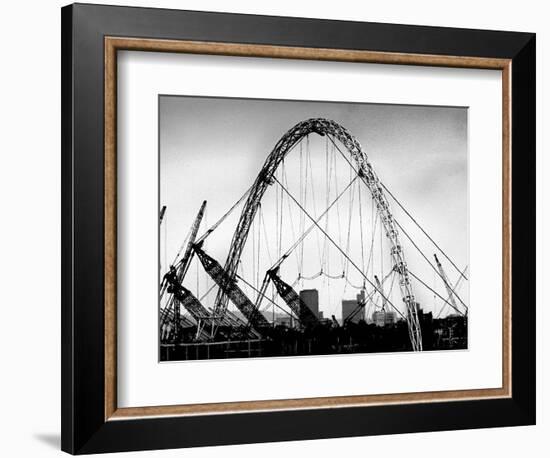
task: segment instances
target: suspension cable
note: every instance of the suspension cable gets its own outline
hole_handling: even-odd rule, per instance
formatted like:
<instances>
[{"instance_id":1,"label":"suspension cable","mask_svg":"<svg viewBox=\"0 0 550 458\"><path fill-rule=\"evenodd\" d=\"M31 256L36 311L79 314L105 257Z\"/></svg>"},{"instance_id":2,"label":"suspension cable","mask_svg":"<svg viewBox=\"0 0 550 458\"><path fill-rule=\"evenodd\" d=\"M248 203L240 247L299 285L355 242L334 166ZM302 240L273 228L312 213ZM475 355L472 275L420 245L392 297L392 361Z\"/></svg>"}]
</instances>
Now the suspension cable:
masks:
<instances>
[{"instance_id":1,"label":"suspension cable","mask_svg":"<svg viewBox=\"0 0 550 458\"><path fill-rule=\"evenodd\" d=\"M380 184L388 194L414 223L431 242L443 255L446 258L465 280L469 280L460 270L456 265L450 258L434 240L429 235L412 216L397 199L389 190L384 184L383 182L379 180ZM334 141L330 135L327 135L330 140L336 148L348 163L352 167L356 173L358 173L356 169Z\"/></svg>"},{"instance_id":2,"label":"suspension cable","mask_svg":"<svg viewBox=\"0 0 550 458\"><path fill-rule=\"evenodd\" d=\"M303 178L303 152L302 143L300 140L299 155L299 194L300 204L305 207L304 199ZM299 265L298 272L302 272L303 268L303 243L298 251ZM300 212L299 219L299 233L303 233L305 226L305 216Z\"/></svg>"},{"instance_id":3,"label":"suspension cable","mask_svg":"<svg viewBox=\"0 0 550 458\"><path fill-rule=\"evenodd\" d=\"M310 179L311 194L313 205L313 212L315 217L317 218L317 211L315 193L314 188L313 177L313 173L312 169L310 148L309 139L309 134L306 138L306 158L307 162L306 167L306 175L309 169ZM322 261L320 243L319 233L316 231L316 236L318 252L320 264L322 265Z\"/></svg>"},{"instance_id":4,"label":"suspension cable","mask_svg":"<svg viewBox=\"0 0 550 458\"><path fill-rule=\"evenodd\" d=\"M316 226L316 224L311 224L308 228L290 247L278 260L275 264L272 265L271 269L278 267L288 256L309 234ZM319 222L334 205L346 192L353 184L358 178L358 176L355 176L335 199L314 222ZM304 209L304 215L306 213Z\"/></svg>"},{"instance_id":5,"label":"suspension cable","mask_svg":"<svg viewBox=\"0 0 550 458\"><path fill-rule=\"evenodd\" d=\"M346 254L348 254L350 249L351 233L351 229L352 223L351 225L352 218L354 198L355 195L354 188L350 194L349 206L348 221L348 227L346 245ZM348 262L346 258L347 263L346 261L345 271L347 274L347 272L349 268L349 260ZM356 174L355 176L357 177L360 175ZM351 174L351 168L350 170L350 176Z\"/></svg>"},{"instance_id":6,"label":"suspension cable","mask_svg":"<svg viewBox=\"0 0 550 458\"><path fill-rule=\"evenodd\" d=\"M377 290L396 311L404 320L408 321L398 308L391 302L375 284L370 281L356 264L350 258L346 256L352 265L369 283L373 287ZM274 179L281 187L290 198L298 205L300 204L296 200L276 178ZM324 232L317 222L309 214L302 206L301 210L305 212L309 219L311 219L321 232ZM329 234L325 233L324 234L327 238L337 249L343 253L343 251L330 236Z\"/></svg>"},{"instance_id":7,"label":"suspension cable","mask_svg":"<svg viewBox=\"0 0 550 458\"><path fill-rule=\"evenodd\" d=\"M414 247L421 255L424 259L430 266L433 270L442 280L445 285L446 281L439 271L424 254L413 240L412 238L395 218L394 221L398 227L405 235ZM466 304L464 302L456 292L455 295L463 306L467 308Z\"/></svg>"},{"instance_id":8,"label":"suspension cable","mask_svg":"<svg viewBox=\"0 0 550 458\"><path fill-rule=\"evenodd\" d=\"M270 264L272 264L272 259L267 232L265 221L261 204L260 204L259 208L260 212L260 220L263 227L263 231L265 243L266 248Z\"/></svg>"},{"instance_id":9,"label":"suspension cable","mask_svg":"<svg viewBox=\"0 0 550 458\"><path fill-rule=\"evenodd\" d=\"M381 181L380 183L381 185L390 196L398 205L404 212L431 242L444 256L452 265L463 278L468 281L468 279L450 258L442 249L429 235L412 216L397 199L388 189Z\"/></svg>"},{"instance_id":10,"label":"suspension cable","mask_svg":"<svg viewBox=\"0 0 550 458\"><path fill-rule=\"evenodd\" d=\"M362 207L361 192L361 188L362 187L358 186L358 204L359 208L360 226L360 234L361 250L362 268L364 272L365 270L365 255L364 250L363 229L363 216Z\"/></svg>"},{"instance_id":11,"label":"suspension cable","mask_svg":"<svg viewBox=\"0 0 550 458\"><path fill-rule=\"evenodd\" d=\"M334 174L335 194L338 195L339 193L338 179L337 166L336 156L335 151L332 145L331 152L331 157L334 164L333 171L334 169ZM337 213L338 233L339 245L342 245L342 232L340 212L340 204L337 200L336 209ZM341 259L342 261L342 270L344 273L345 263L345 259L343 255Z\"/></svg>"},{"instance_id":12,"label":"suspension cable","mask_svg":"<svg viewBox=\"0 0 550 458\"><path fill-rule=\"evenodd\" d=\"M292 239L294 240L296 238L293 218L292 217L291 204L290 200L287 199L287 204L291 226ZM282 164L282 170L283 172L282 177L284 182L288 189L288 181L287 177L286 170L284 167L284 161ZM300 260L299 255L296 251L295 254L297 264L298 272L300 272Z\"/></svg>"},{"instance_id":13,"label":"suspension cable","mask_svg":"<svg viewBox=\"0 0 550 458\"><path fill-rule=\"evenodd\" d=\"M371 238L371 242L369 252L369 256L367 264L367 269L366 274L368 275L369 271L374 272L374 244L377 225L379 218L379 213L374 211L374 202L371 198L371 219L372 225Z\"/></svg>"}]
</instances>

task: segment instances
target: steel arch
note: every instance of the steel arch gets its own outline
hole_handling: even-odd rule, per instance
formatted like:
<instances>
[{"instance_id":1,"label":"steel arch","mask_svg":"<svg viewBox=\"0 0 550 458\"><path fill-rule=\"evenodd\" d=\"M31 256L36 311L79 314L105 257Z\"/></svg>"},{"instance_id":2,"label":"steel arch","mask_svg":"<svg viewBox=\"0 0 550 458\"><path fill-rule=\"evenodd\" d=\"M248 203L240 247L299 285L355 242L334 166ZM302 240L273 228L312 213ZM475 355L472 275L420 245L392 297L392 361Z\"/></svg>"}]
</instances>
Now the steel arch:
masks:
<instances>
[{"instance_id":1,"label":"steel arch","mask_svg":"<svg viewBox=\"0 0 550 458\"><path fill-rule=\"evenodd\" d=\"M332 120L321 118L311 118L297 124L285 133L277 143L266 160L251 189L234 233L226 262L225 269L231 277L235 277L237 266L246 242L251 225L262 198L267 188L273 181L274 174L284 158L301 139L312 133L331 136L338 140L350 154L357 167L357 171L360 177L367 186L374 200L388 239L391 245L391 253L394 269L400 277L400 286L401 294L407 310L406 316L410 338L413 350L422 351L422 339L417 307L403 250L389 204L379 179L368 159L359 142L346 128ZM228 298L220 289L216 298L215 307L215 312L218 317L225 313L228 303Z\"/></svg>"}]
</instances>

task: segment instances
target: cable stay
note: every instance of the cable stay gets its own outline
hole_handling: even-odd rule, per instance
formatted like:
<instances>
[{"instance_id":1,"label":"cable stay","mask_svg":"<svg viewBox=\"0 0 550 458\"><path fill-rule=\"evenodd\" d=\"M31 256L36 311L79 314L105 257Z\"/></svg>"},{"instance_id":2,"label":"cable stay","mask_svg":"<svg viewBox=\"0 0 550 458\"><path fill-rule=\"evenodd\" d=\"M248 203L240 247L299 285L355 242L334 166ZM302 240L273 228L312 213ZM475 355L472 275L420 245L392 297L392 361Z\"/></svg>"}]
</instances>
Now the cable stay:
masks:
<instances>
[{"instance_id":1,"label":"cable stay","mask_svg":"<svg viewBox=\"0 0 550 458\"><path fill-rule=\"evenodd\" d=\"M466 281L468 281L468 279L456 265L452 260L443 250L433 239L421 226L416 220L405 208L397 199L388 189L382 182L380 184L384 189L390 196L413 222L422 232L428 239L437 249L451 264L461 276L463 276Z\"/></svg>"},{"instance_id":2,"label":"cable stay","mask_svg":"<svg viewBox=\"0 0 550 458\"><path fill-rule=\"evenodd\" d=\"M313 174L312 170L310 149L309 142L309 135L307 135L306 140L306 177L309 170L310 182L310 188L313 207L313 213L316 219L317 217L317 207L315 195L315 190L313 180ZM320 242L320 238L318 233L316 231L316 235L318 254L320 263L322 266L322 259ZM283 192L283 190L280 191Z\"/></svg>"},{"instance_id":3,"label":"cable stay","mask_svg":"<svg viewBox=\"0 0 550 458\"><path fill-rule=\"evenodd\" d=\"M466 310L466 315L468 312L468 308L462 301L458 295L451 287L447 276L436 254L434 256L438 269L440 272L446 289L448 294L448 299L453 305L456 310L457 306L456 302L455 297L459 299L465 308Z\"/></svg>"},{"instance_id":4,"label":"cable stay","mask_svg":"<svg viewBox=\"0 0 550 458\"><path fill-rule=\"evenodd\" d=\"M351 192L349 201L348 222L348 226L346 244L346 253L349 253L351 241L351 233L353 208L354 204L355 190L355 185ZM344 269L346 275L349 268L349 264L348 257L346 257L346 263ZM356 173L354 177L359 177ZM352 172L350 168L350 177Z\"/></svg>"},{"instance_id":5,"label":"cable stay","mask_svg":"<svg viewBox=\"0 0 550 458\"><path fill-rule=\"evenodd\" d=\"M267 234L267 230L261 205L261 203L259 206L260 222L263 227L263 232L265 244L269 261L270 264L272 264L272 260L271 251L269 245L269 239Z\"/></svg>"},{"instance_id":6,"label":"cable stay","mask_svg":"<svg viewBox=\"0 0 550 458\"><path fill-rule=\"evenodd\" d=\"M291 228L292 239L296 238L293 218L292 217L291 205L290 200L287 199L287 204L291 226L290 224ZM284 160L281 165L283 181L285 184L288 189L288 181L285 167L284 166ZM296 260L298 271L300 271L300 258L298 252L295 252Z\"/></svg>"},{"instance_id":7,"label":"cable stay","mask_svg":"<svg viewBox=\"0 0 550 458\"><path fill-rule=\"evenodd\" d=\"M244 200L248 196L254 185L251 185L233 206L213 225L198 239L196 243L198 244L202 242L216 230L219 226Z\"/></svg>"},{"instance_id":8,"label":"cable stay","mask_svg":"<svg viewBox=\"0 0 550 458\"><path fill-rule=\"evenodd\" d=\"M328 207L330 202L330 195L332 180L332 161L329 161L328 142L329 141L325 140L325 207ZM321 269L324 270L329 259L329 252L330 246L325 236L323 241L322 258ZM325 219L325 233L329 233L330 219L330 215L328 212Z\"/></svg>"},{"instance_id":9,"label":"cable stay","mask_svg":"<svg viewBox=\"0 0 550 458\"><path fill-rule=\"evenodd\" d=\"M317 227L319 223L325 216L328 212L353 184L357 180L357 176L352 179L344 189L332 202L319 217L315 220L313 220L313 224L310 225L307 230L303 232L303 233L276 262L272 265L270 270L280 266L284 260L288 257L293 250L297 248L304 239ZM298 205L302 210L304 214L307 214L302 206L298 202Z\"/></svg>"},{"instance_id":10,"label":"cable stay","mask_svg":"<svg viewBox=\"0 0 550 458\"><path fill-rule=\"evenodd\" d=\"M440 277L444 284L447 284L447 280L445 275L441 269L435 267L432 263L423 252L417 245L412 238L408 233L396 219L395 222L396 224L413 246L420 254L422 257L437 275ZM466 309L468 308L462 299L455 293L456 297Z\"/></svg>"},{"instance_id":11,"label":"cable stay","mask_svg":"<svg viewBox=\"0 0 550 458\"><path fill-rule=\"evenodd\" d=\"M348 260L351 264L364 278L364 279L382 295L384 294L379 291L376 285L369 279L365 275L361 270L344 252L329 235L323 229L309 213L302 207L300 207L303 212L305 212L309 219L312 220L315 225L338 250L345 255ZM299 204L293 196L286 189L281 182L274 177L274 179L281 187L290 198L299 206ZM386 298L388 302L397 313L404 319L409 323L409 319L387 298Z\"/></svg>"},{"instance_id":12,"label":"cable stay","mask_svg":"<svg viewBox=\"0 0 550 458\"><path fill-rule=\"evenodd\" d=\"M360 310L364 308L369 301L371 301L372 297L376 294L377 290L373 289L358 305L347 317L342 317L343 322L344 324L352 320L357 314ZM386 281L386 280L395 272L392 270L386 274L380 283L380 291L382 286Z\"/></svg>"},{"instance_id":13,"label":"cable stay","mask_svg":"<svg viewBox=\"0 0 550 458\"><path fill-rule=\"evenodd\" d=\"M383 182L379 180L380 185L397 204L413 222L422 232L434 246L438 249L457 271L461 275L463 275L459 268L456 265L450 258L425 230L421 226L389 190L384 184ZM327 136L349 165L357 174L361 176L365 182L365 176L360 170L356 169L346 156L341 150L331 137L332 136L328 135ZM464 276L465 280L468 280L468 278Z\"/></svg>"},{"instance_id":14,"label":"cable stay","mask_svg":"<svg viewBox=\"0 0 550 458\"><path fill-rule=\"evenodd\" d=\"M463 276L459 276L451 290L453 295L454 293L456 296L456 293L464 277ZM446 304L444 303L438 314L436 318L439 318L445 308ZM462 273L466 272L468 268L468 266L467 266L463 269ZM451 293L447 298L448 301L450 301L450 297ZM435 299L435 294L434 297Z\"/></svg>"},{"instance_id":15,"label":"cable stay","mask_svg":"<svg viewBox=\"0 0 550 458\"><path fill-rule=\"evenodd\" d=\"M334 183L334 187L335 195L339 195L338 174L338 169L337 165L336 154L333 145L330 152L331 167L333 172ZM340 201L338 200L336 204L337 225L338 229L338 240L340 247L342 244L342 228L340 206ZM346 260L342 254L341 259L342 267L342 271L344 271L344 267ZM325 140L327 145L328 145L328 140ZM327 199L327 202L331 199Z\"/></svg>"},{"instance_id":16,"label":"cable stay","mask_svg":"<svg viewBox=\"0 0 550 458\"><path fill-rule=\"evenodd\" d=\"M409 269L409 272L413 278L414 278L439 298L444 301L447 305L451 306L458 313L463 316L466 316L465 313L460 310L454 306L451 302L444 298L427 284L411 271Z\"/></svg>"}]
</instances>

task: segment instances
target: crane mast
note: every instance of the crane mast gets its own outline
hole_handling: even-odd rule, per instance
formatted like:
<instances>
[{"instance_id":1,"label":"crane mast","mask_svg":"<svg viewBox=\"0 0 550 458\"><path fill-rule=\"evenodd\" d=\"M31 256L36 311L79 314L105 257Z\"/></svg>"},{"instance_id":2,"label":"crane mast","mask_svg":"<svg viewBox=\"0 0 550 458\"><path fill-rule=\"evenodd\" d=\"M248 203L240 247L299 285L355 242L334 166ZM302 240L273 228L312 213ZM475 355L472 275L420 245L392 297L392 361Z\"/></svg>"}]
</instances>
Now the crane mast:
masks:
<instances>
[{"instance_id":1,"label":"crane mast","mask_svg":"<svg viewBox=\"0 0 550 458\"><path fill-rule=\"evenodd\" d=\"M178 281L181 283L186 274L193 256L193 252L192 248L195 242L198 231L204 214L207 201L203 201L191 230L186 248L178 269Z\"/></svg>"},{"instance_id":2,"label":"crane mast","mask_svg":"<svg viewBox=\"0 0 550 458\"><path fill-rule=\"evenodd\" d=\"M160 291L161 299L165 291L167 291L172 294L171 300L174 310L173 316L175 334L177 335L179 327L180 315L180 305L184 306L197 321L197 336L200 334L204 326L204 320L210 314L191 293L191 292L182 286L183 280L191 262L193 254L192 247L195 241L204 213L207 201L203 201L201 206L189 233L186 249L182 258L178 263L177 267L172 265L164 276ZM160 221L162 221L167 207L163 206L160 216Z\"/></svg>"}]
</instances>

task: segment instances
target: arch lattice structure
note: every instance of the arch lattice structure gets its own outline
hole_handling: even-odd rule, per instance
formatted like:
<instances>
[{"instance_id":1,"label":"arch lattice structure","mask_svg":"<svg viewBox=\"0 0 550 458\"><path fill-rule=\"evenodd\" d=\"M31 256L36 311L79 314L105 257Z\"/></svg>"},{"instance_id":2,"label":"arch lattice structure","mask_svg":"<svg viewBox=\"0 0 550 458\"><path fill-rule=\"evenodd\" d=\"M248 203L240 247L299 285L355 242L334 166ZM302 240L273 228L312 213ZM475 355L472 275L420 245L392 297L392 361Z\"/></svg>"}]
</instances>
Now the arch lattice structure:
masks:
<instances>
[{"instance_id":1,"label":"arch lattice structure","mask_svg":"<svg viewBox=\"0 0 550 458\"><path fill-rule=\"evenodd\" d=\"M307 136L313 133L323 136L327 135L339 141L351 156L350 164L355 163L356 167L356 172L369 189L384 227L385 234L391 245L390 251L394 270L399 274L401 295L406 308L406 316L411 344L414 351L422 351L422 338L418 315L418 308L413 292L410 277L395 221L381 183L358 140L346 129L334 121L322 118L311 118L297 124L285 133L275 146L267 158L250 191L241 215L232 240L225 266L225 270L231 277L235 277L239 261L249 234L250 228L260 204L261 200L269 185L274 182L274 174L285 157L297 143ZM215 302L215 314L220 317L225 314L228 304L228 296L220 289Z\"/></svg>"}]
</instances>

